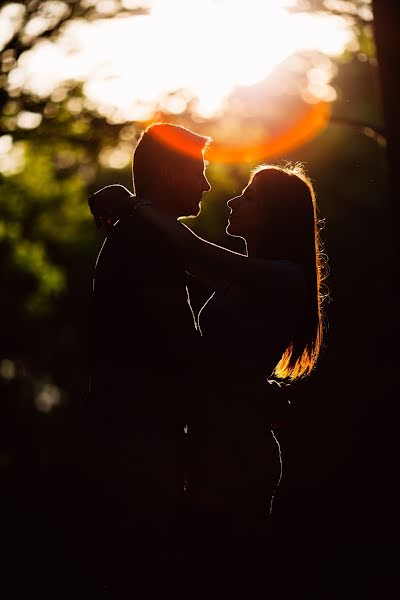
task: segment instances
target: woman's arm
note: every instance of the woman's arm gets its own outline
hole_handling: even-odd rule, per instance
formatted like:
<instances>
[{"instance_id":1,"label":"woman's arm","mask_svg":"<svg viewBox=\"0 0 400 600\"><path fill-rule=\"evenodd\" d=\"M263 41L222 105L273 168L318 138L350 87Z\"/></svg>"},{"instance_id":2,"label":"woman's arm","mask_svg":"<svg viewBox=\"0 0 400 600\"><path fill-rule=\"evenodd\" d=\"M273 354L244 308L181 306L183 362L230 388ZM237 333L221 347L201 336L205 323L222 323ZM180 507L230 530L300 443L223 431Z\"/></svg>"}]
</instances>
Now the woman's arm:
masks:
<instances>
[{"instance_id":1,"label":"woman's arm","mask_svg":"<svg viewBox=\"0 0 400 600\"><path fill-rule=\"evenodd\" d=\"M255 288L273 290L277 287L281 293L295 293L304 290L305 283L302 273L296 266L286 262L284 269L280 261L251 258L207 241L195 234L185 225L164 214L149 204L138 205L136 213L163 232L178 251L183 257L206 268L218 277L239 285Z\"/></svg>"}]
</instances>

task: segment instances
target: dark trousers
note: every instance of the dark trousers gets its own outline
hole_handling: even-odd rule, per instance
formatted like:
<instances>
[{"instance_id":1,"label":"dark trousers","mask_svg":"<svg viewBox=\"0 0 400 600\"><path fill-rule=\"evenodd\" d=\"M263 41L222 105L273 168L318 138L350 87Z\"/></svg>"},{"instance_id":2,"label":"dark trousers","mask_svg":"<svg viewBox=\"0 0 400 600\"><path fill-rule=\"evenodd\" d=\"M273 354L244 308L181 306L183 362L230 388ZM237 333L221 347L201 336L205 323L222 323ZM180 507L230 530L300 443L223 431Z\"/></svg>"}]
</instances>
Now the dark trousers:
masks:
<instances>
[{"instance_id":1,"label":"dark trousers","mask_svg":"<svg viewBox=\"0 0 400 600\"><path fill-rule=\"evenodd\" d=\"M195 598L211 594L261 594L268 588L270 561L269 515L272 496L279 483L281 468L279 445L268 427L246 428L240 420L213 427L204 423L190 427L187 435L177 428L166 430L154 425L137 427L129 432L103 427L86 428L81 438L77 455L78 473L76 502L79 527L77 542L85 574L88 594L118 599L138 595L150 598L170 592L175 597L181 594Z\"/></svg>"},{"instance_id":2,"label":"dark trousers","mask_svg":"<svg viewBox=\"0 0 400 600\"><path fill-rule=\"evenodd\" d=\"M111 598L146 597L157 597L158 593L170 591L175 594L183 579L183 548L182 535L183 493L182 434L167 432L155 426L149 427L143 426L127 431L119 430L111 431L104 427L87 428L79 445L81 461L79 469L81 497L79 501L83 544L87 548L88 584L94 592Z\"/></svg>"},{"instance_id":3,"label":"dark trousers","mask_svg":"<svg viewBox=\"0 0 400 600\"><path fill-rule=\"evenodd\" d=\"M271 431L266 427L246 427L245 421L232 419L221 422L217 426L203 423L198 427L189 428L187 436L187 453L189 457L188 482L186 497L185 562L186 578L190 581L192 597L200 597L206 593L225 594L263 595L268 589L271 572L271 537L269 531L270 514L273 496L281 477L281 461L279 444Z\"/></svg>"}]
</instances>

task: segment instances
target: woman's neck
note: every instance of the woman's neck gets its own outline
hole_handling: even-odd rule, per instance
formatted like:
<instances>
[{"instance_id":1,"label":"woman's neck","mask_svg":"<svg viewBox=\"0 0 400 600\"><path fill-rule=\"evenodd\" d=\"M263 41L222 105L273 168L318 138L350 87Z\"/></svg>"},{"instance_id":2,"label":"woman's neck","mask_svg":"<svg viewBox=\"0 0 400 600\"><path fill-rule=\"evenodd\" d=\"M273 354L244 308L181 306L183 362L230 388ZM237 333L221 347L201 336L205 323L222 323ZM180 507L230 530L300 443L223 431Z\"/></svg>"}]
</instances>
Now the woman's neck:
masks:
<instances>
[{"instance_id":1,"label":"woman's neck","mask_svg":"<svg viewBox=\"0 0 400 600\"><path fill-rule=\"evenodd\" d=\"M256 241L248 238L246 239L245 240L245 250L248 257L254 258L258 256L257 248L257 244Z\"/></svg>"}]
</instances>

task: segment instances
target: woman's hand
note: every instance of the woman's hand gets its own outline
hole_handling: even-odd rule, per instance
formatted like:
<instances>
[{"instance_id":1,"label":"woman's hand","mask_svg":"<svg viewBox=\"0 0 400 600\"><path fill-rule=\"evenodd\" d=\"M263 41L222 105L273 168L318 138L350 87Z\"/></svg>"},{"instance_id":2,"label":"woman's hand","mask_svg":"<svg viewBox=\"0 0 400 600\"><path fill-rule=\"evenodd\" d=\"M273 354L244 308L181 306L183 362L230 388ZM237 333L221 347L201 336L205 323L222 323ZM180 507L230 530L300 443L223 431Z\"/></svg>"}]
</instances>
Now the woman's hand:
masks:
<instances>
[{"instance_id":1,"label":"woman's hand","mask_svg":"<svg viewBox=\"0 0 400 600\"><path fill-rule=\"evenodd\" d=\"M97 227L104 225L106 229L114 225L116 221L121 218L127 216L132 213L135 201L135 195L122 185L118 184L112 184L99 190L89 197L88 203Z\"/></svg>"}]
</instances>

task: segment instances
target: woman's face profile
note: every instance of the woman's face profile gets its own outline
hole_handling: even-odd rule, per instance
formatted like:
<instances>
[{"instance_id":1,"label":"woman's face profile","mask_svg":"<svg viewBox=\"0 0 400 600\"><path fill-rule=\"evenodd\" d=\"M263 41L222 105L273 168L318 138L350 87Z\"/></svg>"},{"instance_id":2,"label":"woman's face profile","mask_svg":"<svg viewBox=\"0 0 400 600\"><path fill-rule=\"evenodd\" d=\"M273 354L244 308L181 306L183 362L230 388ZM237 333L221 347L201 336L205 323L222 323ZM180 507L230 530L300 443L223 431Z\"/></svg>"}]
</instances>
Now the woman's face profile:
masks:
<instances>
[{"instance_id":1,"label":"woman's face profile","mask_svg":"<svg viewBox=\"0 0 400 600\"><path fill-rule=\"evenodd\" d=\"M258 234L264 225L265 217L264 211L261 210L262 200L260 196L260 192L257 188L256 178L246 186L241 195L228 200L227 204L231 211L228 220L228 225L226 229L227 233L234 236L239 236L247 239Z\"/></svg>"}]
</instances>

